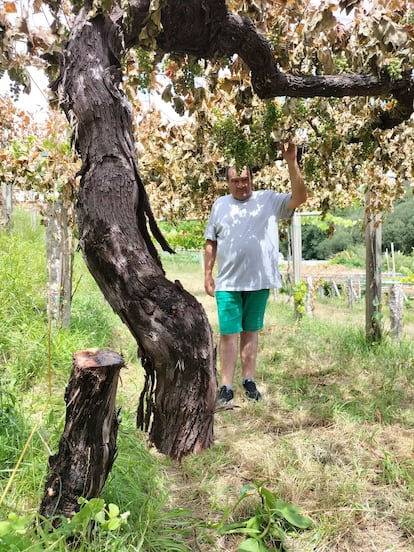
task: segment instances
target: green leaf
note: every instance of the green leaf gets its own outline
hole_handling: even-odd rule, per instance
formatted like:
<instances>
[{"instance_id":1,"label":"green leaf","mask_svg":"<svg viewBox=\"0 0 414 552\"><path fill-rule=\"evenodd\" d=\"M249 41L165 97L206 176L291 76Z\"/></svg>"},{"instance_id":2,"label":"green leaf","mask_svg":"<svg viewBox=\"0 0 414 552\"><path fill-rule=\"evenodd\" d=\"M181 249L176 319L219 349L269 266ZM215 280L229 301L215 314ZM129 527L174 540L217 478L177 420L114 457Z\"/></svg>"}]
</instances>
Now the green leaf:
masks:
<instances>
[{"instance_id":1,"label":"green leaf","mask_svg":"<svg viewBox=\"0 0 414 552\"><path fill-rule=\"evenodd\" d=\"M238 530L237 533L241 534L245 534L250 536L253 537L254 537L262 532L261 531L253 527L246 527Z\"/></svg>"},{"instance_id":2,"label":"green leaf","mask_svg":"<svg viewBox=\"0 0 414 552\"><path fill-rule=\"evenodd\" d=\"M85 506L89 512L93 514L97 513L103 509L105 508L105 502L103 499L95 498L90 499Z\"/></svg>"},{"instance_id":3,"label":"green leaf","mask_svg":"<svg viewBox=\"0 0 414 552\"><path fill-rule=\"evenodd\" d=\"M271 510L285 519L290 524L301 529L308 529L312 524L312 520L300 514L300 508L296 506L286 502L282 501L277 501L275 507Z\"/></svg>"},{"instance_id":4,"label":"green leaf","mask_svg":"<svg viewBox=\"0 0 414 552\"><path fill-rule=\"evenodd\" d=\"M277 540L278 541L283 545L284 545L286 538L286 536L284 532L281 527L277 525L273 525L270 529L269 533L273 538L273 540Z\"/></svg>"},{"instance_id":5,"label":"green leaf","mask_svg":"<svg viewBox=\"0 0 414 552\"><path fill-rule=\"evenodd\" d=\"M256 531L260 531L261 523L261 516L253 516L247 520L246 527L251 529L253 528L258 530Z\"/></svg>"},{"instance_id":6,"label":"green leaf","mask_svg":"<svg viewBox=\"0 0 414 552\"><path fill-rule=\"evenodd\" d=\"M275 494L267 489L263 487L260 489L260 493L264 500L267 507L271 510L276 508L277 500Z\"/></svg>"},{"instance_id":7,"label":"green leaf","mask_svg":"<svg viewBox=\"0 0 414 552\"><path fill-rule=\"evenodd\" d=\"M225 525L218 531L222 534L245 534L249 535L253 537L261 533L260 522L260 517L256 516L255 516L243 521Z\"/></svg>"},{"instance_id":8,"label":"green leaf","mask_svg":"<svg viewBox=\"0 0 414 552\"><path fill-rule=\"evenodd\" d=\"M262 532L261 531L255 528L243 527L239 527L241 528L236 528L228 530L229 531L224 531L225 534L246 534L254 537L254 536L258 535ZM223 531L220 532L223 533Z\"/></svg>"},{"instance_id":9,"label":"green leaf","mask_svg":"<svg viewBox=\"0 0 414 552\"><path fill-rule=\"evenodd\" d=\"M106 525L106 529L109 531L114 531L118 530L121 525L121 519L118 517L114 517L116 518L111 518Z\"/></svg>"},{"instance_id":10,"label":"green leaf","mask_svg":"<svg viewBox=\"0 0 414 552\"><path fill-rule=\"evenodd\" d=\"M115 518L119 516L120 510L118 506L116 504L110 503L108 506L108 514L110 518Z\"/></svg>"},{"instance_id":11,"label":"green leaf","mask_svg":"<svg viewBox=\"0 0 414 552\"><path fill-rule=\"evenodd\" d=\"M270 549L261 541L256 540L252 538L250 538L243 542L237 550L237 552L268 552Z\"/></svg>"},{"instance_id":12,"label":"green leaf","mask_svg":"<svg viewBox=\"0 0 414 552\"><path fill-rule=\"evenodd\" d=\"M244 485L243 485L240 491L240 496L245 496L247 495L249 491L253 490L256 488L252 485L250 484L246 484Z\"/></svg>"},{"instance_id":13,"label":"green leaf","mask_svg":"<svg viewBox=\"0 0 414 552\"><path fill-rule=\"evenodd\" d=\"M10 522L6 521L0 521L0 537L2 537L8 534L12 531L12 525Z\"/></svg>"},{"instance_id":14,"label":"green leaf","mask_svg":"<svg viewBox=\"0 0 414 552\"><path fill-rule=\"evenodd\" d=\"M30 524L31 519L27 516L19 516L13 512L10 512L8 516L8 521L0 521L0 537L4 536L8 534L22 534L26 533L27 529Z\"/></svg>"},{"instance_id":15,"label":"green leaf","mask_svg":"<svg viewBox=\"0 0 414 552\"><path fill-rule=\"evenodd\" d=\"M88 501L83 498L78 499L78 503L82 505L80 511L75 514L71 519L71 523L74 525L81 525L87 523L97 515L100 511L104 509L105 505L105 501L102 499L94 498Z\"/></svg>"},{"instance_id":16,"label":"green leaf","mask_svg":"<svg viewBox=\"0 0 414 552\"><path fill-rule=\"evenodd\" d=\"M105 512L102 510L96 514L95 517L95 521L96 521L101 524L104 524L106 520Z\"/></svg>"},{"instance_id":17,"label":"green leaf","mask_svg":"<svg viewBox=\"0 0 414 552\"><path fill-rule=\"evenodd\" d=\"M235 530L246 527L246 521L240 521L238 522L234 522L230 524L226 524L221 527L219 531L222 534L226 534Z\"/></svg>"}]
</instances>

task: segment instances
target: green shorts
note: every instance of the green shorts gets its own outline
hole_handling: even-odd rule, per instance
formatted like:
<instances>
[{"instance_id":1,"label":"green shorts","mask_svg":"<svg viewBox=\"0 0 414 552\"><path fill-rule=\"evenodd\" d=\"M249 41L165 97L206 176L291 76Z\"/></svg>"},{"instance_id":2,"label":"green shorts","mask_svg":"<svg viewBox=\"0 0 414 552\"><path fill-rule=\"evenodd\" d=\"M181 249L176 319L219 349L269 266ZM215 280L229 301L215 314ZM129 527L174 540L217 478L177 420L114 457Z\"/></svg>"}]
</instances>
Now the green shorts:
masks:
<instances>
[{"instance_id":1,"label":"green shorts","mask_svg":"<svg viewBox=\"0 0 414 552\"><path fill-rule=\"evenodd\" d=\"M216 291L215 295L217 304L219 327L220 334L224 335L238 333L242 331L257 331L263 328L263 324L266 305L269 294L269 289L253 291Z\"/></svg>"}]
</instances>

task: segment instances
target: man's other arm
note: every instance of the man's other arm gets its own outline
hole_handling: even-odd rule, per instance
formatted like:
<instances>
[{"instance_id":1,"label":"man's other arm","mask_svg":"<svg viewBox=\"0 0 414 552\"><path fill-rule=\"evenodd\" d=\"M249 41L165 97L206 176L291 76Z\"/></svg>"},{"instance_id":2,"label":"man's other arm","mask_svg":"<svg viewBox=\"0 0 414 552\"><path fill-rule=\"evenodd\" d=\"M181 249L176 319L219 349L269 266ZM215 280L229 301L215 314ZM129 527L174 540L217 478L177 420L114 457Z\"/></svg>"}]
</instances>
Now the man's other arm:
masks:
<instances>
[{"instance_id":1,"label":"man's other arm","mask_svg":"<svg viewBox=\"0 0 414 552\"><path fill-rule=\"evenodd\" d=\"M303 176L297 162L297 146L290 142L287 147L282 147L282 153L284 158L288 165L289 175L291 183L291 198L287 205L288 209L292 210L304 203L307 197L306 189Z\"/></svg>"},{"instance_id":2,"label":"man's other arm","mask_svg":"<svg viewBox=\"0 0 414 552\"><path fill-rule=\"evenodd\" d=\"M205 249L205 290L207 294L213 297L215 293L215 282L213 276L213 269L215 262L217 250L217 241L206 240Z\"/></svg>"}]
</instances>

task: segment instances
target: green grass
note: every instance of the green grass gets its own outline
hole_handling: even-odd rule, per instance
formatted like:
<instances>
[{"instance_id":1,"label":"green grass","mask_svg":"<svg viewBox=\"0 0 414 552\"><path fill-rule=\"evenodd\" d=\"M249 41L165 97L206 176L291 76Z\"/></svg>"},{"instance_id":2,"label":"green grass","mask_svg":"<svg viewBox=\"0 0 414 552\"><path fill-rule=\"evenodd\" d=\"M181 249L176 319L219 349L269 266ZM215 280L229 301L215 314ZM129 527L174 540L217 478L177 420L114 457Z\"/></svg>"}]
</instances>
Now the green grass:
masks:
<instances>
[{"instance_id":1,"label":"green grass","mask_svg":"<svg viewBox=\"0 0 414 552\"><path fill-rule=\"evenodd\" d=\"M85 269L79 253L76 257L74 281L79 283L74 296L71 326L69 330L53 327L49 335L46 310L46 276L44 227L37 225L36 229L31 228L27 213L17 210L15 215L12 235L0 233L0 319L1 323L0 342L0 359L5 369L1 382L8 382L15 388L27 389L52 371L53 377L67 377L71 364L71 356L74 351L93 346L102 347L108 344L111 338L115 316L104 302L98 289ZM51 363L49 368L47 351L50 337Z\"/></svg>"},{"instance_id":2,"label":"green grass","mask_svg":"<svg viewBox=\"0 0 414 552\"><path fill-rule=\"evenodd\" d=\"M111 348L123 353L128 366L122 370L117 402L122 407L117 458L101 495L107 510L112 503L120 508L114 519L120 523L111 529L100 521L92 531L89 522L94 503L86 505L84 519L76 521L78 550L165 552L170 551L235 552L244 540L244 535L219 532L223 524L254 518L262 504L253 497L237 505L240 493L246 484L264 485L278 499L299 506L313 522L311 529L287 534L287 546L294 552L358 551L401 552L414 548L414 518L411 507L414 488L413 438L414 434L413 340L408 333L399 344L386 335L380 344L368 345L364 337L364 305L358 302L351 312L344 299L316 299L314 317L305 317L297 324L292 307L282 293L270 299L260 345L256 378L264 400L253 404L244 400L238 375L235 384L235 409L215 415L215 445L200 454L187 457L179 466L147 446L146 436L134 428L135 412L144 377L136 357L136 345L125 328L105 302L77 253L75 267L76 288L70 329L52 328L50 336L50 366L48 362L48 326L46 317L44 228L31 229L27 214L17 211L12 235L0 233L0 500L0 550L66 550L67 525L57 532L37 531L33 525L43 492L49 455L55 454L65 420L64 392L70 373L73 352L88 347ZM174 256L161 255L168 278L180 280L205 307L218 343L215 302L204 293L201 256L184 252ZM403 315L408 328L413 321L412 308L407 308Z\"/></svg>"},{"instance_id":3,"label":"green grass","mask_svg":"<svg viewBox=\"0 0 414 552\"><path fill-rule=\"evenodd\" d=\"M79 254L76 255L74 281L77 288L73 300L71 324L69 330L52 326L50 333L50 367L48 360L49 329L46 313L46 282L44 228L39 225L32 231L27 213L16 210L12 235L0 232L0 280L2 284L0 291L0 371L0 495L2 499L0 517L0 549L32 550L28 543L39 549L67 550L65 540L59 532L54 537L45 532L39 535L32 526L33 518L39 507L44 488L48 457L56 451L65 420L64 390L69 378L73 352L89 347L110 348L121 351L128 365L122 380L128 381L128 391L121 381L119 396L119 402L124 405L123 420L118 442L120 452L116 464L105 487L104 497L107 502L116 502L123 511L130 510L128 525L120 531L96 533L91 543L85 538L80 545L82 550L117 550L180 551L189 549L181 542L186 538L185 526L189 525L187 513L168 505L168 484L159 461L147 450L145 437L133 430L133 414L125 406L131 399L132 389L138 394L142 376L137 374L135 383L129 374L137 368L136 345L122 324L109 307L87 271ZM1 533L10 514L20 516L14 523L15 530L6 545L7 535Z\"/></svg>"},{"instance_id":4,"label":"green grass","mask_svg":"<svg viewBox=\"0 0 414 552\"><path fill-rule=\"evenodd\" d=\"M384 423L414 423L412 412L403 407L414 403L414 390L411 383L414 348L412 342L407 340L398 344L387 338L380 344L368 345L361 328L345 327L313 318L304 318L300 325L294 325L291 307L281 304L274 304L269 307L278 317L281 324L262 340L262 352L257 372L267 381L283 387L282 403L288 408L306 408L317 416L321 411L324 418L332 419L336 413L343 412L356 421L372 420L379 415ZM273 342L277 342L277 351L273 347Z\"/></svg>"}]
</instances>

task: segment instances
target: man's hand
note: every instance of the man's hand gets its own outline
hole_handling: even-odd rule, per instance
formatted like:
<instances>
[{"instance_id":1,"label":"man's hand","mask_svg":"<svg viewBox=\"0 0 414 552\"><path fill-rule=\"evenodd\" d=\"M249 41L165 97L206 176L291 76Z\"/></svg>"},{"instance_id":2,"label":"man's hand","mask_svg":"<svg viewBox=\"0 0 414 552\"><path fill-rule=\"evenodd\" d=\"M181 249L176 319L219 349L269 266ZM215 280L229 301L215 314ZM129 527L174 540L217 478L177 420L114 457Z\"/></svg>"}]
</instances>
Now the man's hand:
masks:
<instances>
[{"instance_id":1,"label":"man's hand","mask_svg":"<svg viewBox=\"0 0 414 552\"><path fill-rule=\"evenodd\" d=\"M297 160L297 149L296 144L290 143L282 147L282 154L284 159L287 163L291 185L291 198L287 205L290 210L294 209L304 203L307 197L306 190L303 177L300 170Z\"/></svg>"},{"instance_id":2,"label":"man's hand","mask_svg":"<svg viewBox=\"0 0 414 552\"><path fill-rule=\"evenodd\" d=\"M297 161L297 149L296 145L292 143L287 143L289 144L284 144L282 147L282 155L285 161L289 164Z\"/></svg>"},{"instance_id":3,"label":"man's hand","mask_svg":"<svg viewBox=\"0 0 414 552\"><path fill-rule=\"evenodd\" d=\"M214 278L210 275L209 275L205 277L205 290L208 295L212 297L216 296L215 295L215 283Z\"/></svg>"}]
</instances>

